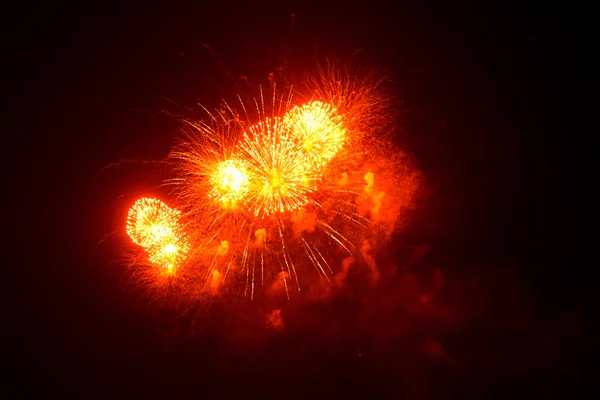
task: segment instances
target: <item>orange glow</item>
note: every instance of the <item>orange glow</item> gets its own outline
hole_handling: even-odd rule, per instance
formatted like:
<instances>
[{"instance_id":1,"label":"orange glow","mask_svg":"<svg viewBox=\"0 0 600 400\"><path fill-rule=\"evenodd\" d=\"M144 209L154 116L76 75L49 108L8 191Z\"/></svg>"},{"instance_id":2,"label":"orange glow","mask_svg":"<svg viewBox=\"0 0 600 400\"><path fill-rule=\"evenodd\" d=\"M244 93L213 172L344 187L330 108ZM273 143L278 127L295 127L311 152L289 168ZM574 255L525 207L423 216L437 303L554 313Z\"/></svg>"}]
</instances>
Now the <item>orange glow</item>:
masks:
<instances>
[{"instance_id":1,"label":"orange glow","mask_svg":"<svg viewBox=\"0 0 600 400\"><path fill-rule=\"evenodd\" d=\"M212 274L211 275L211 289L213 294L215 294L218 292L219 288L223 282L223 279L221 273L217 270L213 270Z\"/></svg>"},{"instance_id":2,"label":"orange glow","mask_svg":"<svg viewBox=\"0 0 600 400\"><path fill-rule=\"evenodd\" d=\"M221 255L225 255L228 253L229 249L229 243L226 241L221 241L220 245L217 251L218 254Z\"/></svg>"},{"instance_id":3,"label":"orange glow","mask_svg":"<svg viewBox=\"0 0 600 400\"><path fill-rule=\"evenodd\" d=\"M281 329L285 327L281 313L281 309L276 309L269 313L268 315L268 319L269 321L275 329Z\"/></svg>"}]
</instances>

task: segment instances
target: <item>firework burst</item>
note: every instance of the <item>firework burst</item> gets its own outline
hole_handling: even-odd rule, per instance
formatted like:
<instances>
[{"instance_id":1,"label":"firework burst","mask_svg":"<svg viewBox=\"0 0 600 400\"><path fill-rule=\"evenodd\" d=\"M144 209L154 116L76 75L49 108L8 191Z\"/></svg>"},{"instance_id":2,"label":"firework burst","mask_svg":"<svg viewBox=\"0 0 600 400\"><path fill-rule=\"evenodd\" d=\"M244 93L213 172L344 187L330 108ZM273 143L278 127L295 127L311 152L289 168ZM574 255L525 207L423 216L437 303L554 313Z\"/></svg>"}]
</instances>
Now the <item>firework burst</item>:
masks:
<instances>
[{"instance_id":1,"label":"firework burst","mask_svg":"<svg viewBox=\"0 0 600 400\"><path fill-rule=\"evenodd\" d=\"M185 129L182 141L173 150L171 157L174 167L174 177L166 182L172 187L177 211L156 200L142 199L131 209L126 230L133 241L145 249L151 263L171 269L185 261L187 293L217 293L227 280L229 288L239 286L253 299L257 286L267 285L274 290L283 290L289 298L290 289L302 287L302 275L298 271L310 264L322 279L333 282L336 266L343 257L354 256L372 247L369 241L378 230L375 225L388 222L385 215L397 220L397 214L382 212L395 208L391 202L404 195L391 184L382 192L376 177L383 174L387 182L400 181L404 173L388 155L390 146L383 128L387 126L387 98L381 88L381 79L376 75L344 74L329 64L316 76L305 81L306 91L290 90L288 97L279 96L274 88L268 113L263 90L250 108L240 100L240 113L226 102L221 109L209 112L206 121L184 120ZM301 101L309 95L311 100Z\"/></svg>"},{"instance_id":2,"label":"firework burst","mask_svg":"<svg viewBox=\"0 0 600 400\"><path fill-rule=\"evenodd\" d=\"M249 186L249 176L247 163L238 159L228 159L217 164L214 171L210 177L211 190L208 194L209 198L219 201L225 207L229 207L233 208L240 201L244 200L248 194Z\"/></svg>"},{"instance_id":3,"label":"firework burst","mask_svg":"<svg viewBox=\"0 0 600 400\"><path fill-rule=\"evenodd\" d=\"M279 118L268 118L264 121L248 128L249 134L245 133L240 146L241 154L251 167L251 177L253 189L248 200L249 210L257 217L264 217L277 212L281 213L298 209L308 203L310 193L316 190L316 182L319 178L312 165L305 160L303 149L298 141L285 126Z\"/></svg>"},{"instance_id":4,"label":"firework burst","mask_svg":"<svg viewBox=\"0 0 600 400\"><path fill-rule=\"evenodd\" d=\"M337 113L337 109L328 104L318 101L314 101L300 106L296 106L287 113L284 118L284 123L289 131L300 143L305 157L304 164L308 164L311 169L320 168L326 165L336 154L341 148L344 142L346 134L346 130L343 126L341 116Z\"/></svg>"},{"instance_id":5,"label":"firework burst","mask_svg":"<svg viewBox=\"0 0 600 400\"><path fill-rule=\"evenodd\" d=\"M141 198L131 207L128 214L126 231L134 243L144 248L148 255L149 261L170 271L179 266L186 257L189 247L186 236L179 222L180 212L169 207L160 200L151 198Z\"/></svg>"}]
</instances>

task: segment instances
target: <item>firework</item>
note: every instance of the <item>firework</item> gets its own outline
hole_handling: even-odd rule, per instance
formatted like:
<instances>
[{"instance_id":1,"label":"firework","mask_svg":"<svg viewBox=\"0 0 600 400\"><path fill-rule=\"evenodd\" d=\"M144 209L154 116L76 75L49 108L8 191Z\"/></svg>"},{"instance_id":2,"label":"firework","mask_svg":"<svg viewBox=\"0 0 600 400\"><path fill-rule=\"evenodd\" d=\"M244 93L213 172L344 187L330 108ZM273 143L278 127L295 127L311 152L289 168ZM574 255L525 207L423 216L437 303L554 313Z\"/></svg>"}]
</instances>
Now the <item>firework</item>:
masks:
<instances>
[{"instance_id":1,"label":"firework","mask_svg":"<svg viewBox=\"0 0 600 400\"><path fill-rule=\"evenodd\" d=\"M308 164L312 168L319 168L325 166L336 154L341 148L344 142L346 131L342 124L342 117L337 113L337 109L328 104L318 101L312 101L310 103L295 107L288 112L284 118L284 123L294 137L299 140L306 160L303 162Z\"/></svg>"},{"instance_id":2,"label":"firework","mask_svg":"<svg viewBox=\"0 0 600 400\"><path fill-rule=\"evenodd\" d=\"M127 221L126 231L134 243L144 248L151 263L164 267L170 270L178 266L184 260L189 249L189 245L179 222L180 212L169 207L160 200L151 198L140 198L129 210Z\"/></svg>"},{"instance_id":3,"label":"firework","mask_svg":"<svg viewBox=\"0 0 600 400\"><path fill-rule=\"evenodd\" d=\"M248 194L249 184L249 176L247 164L243 161L236 159L228 159L217 164L214 171L210 177L210 184L212 187L209 193L209 198L218 200L224 207L234 207L240 201L244 200Z\"/></svg>"},{"instance_id":4,"label":"firework","mask_svg":"<svg viewBox=\"0 0 600 400\"><path fill-rule=\"evenodd\" d=\"M175 201L184 207L178 207L186 213L186 222L202 219L201 214L209 208L219 208L233 210L239 209L238 205L243 204L247 196L249 188L248 166L245 161L235 156L236 146L243 132L239 123L223 114L216 116L210 115L209 121L196 121L184 120L183 136L180 142L174 149L170 157L175 167L175 177L166 182L174 189Z\"/></svg>"},{"instance_id":5,"label":"firework","mask_svg":"<svg viewBox=\"0 0 600 400\"><path fill-rule=\"evenodd\" d=\"M268 118L249 128L240 146L241 153L251 167L252 190L248 202L249 210L257 217L263 217L278 212L293 211L308 203L310 193L316 190L316 182L319 177L310 164L306 162L303 151L297 138L293 137L279 118Z\"/></svg>"},{"instance_id":6,"label":"firework","mask_svg":"<svg viewBox=\"0 0 600 400\"><path fill-rule=\"evenodd\" d=\"M394 127L394 113L391 108L392 100L385 84L387 80L385 75L375 70L348 65L340 65L340 61L330 60L318 67L316 73L307 75L303 82L303 88L300 92L300 96L308 101L316 98L335 109L343 119L343 125L346 131L346 138L343 149L350 150L363 154L394 147L389 139ZM365 160L353 162L355 168L365 164Z\"/></svg>"},{"instance_id":7,"label":"firework","mask_svg":"<svg viewBox=\"0 0 600 400\"><path fill-rule=\"evenodd\" d=\"M320 277L328 281L339 281L334 270L341 260L361 254L371 270L376 270L374 258L371 254L377 235L383 232L388 236L390 229L377 228L377 224L392 226L399 214L397 204L408 204L397 184L404 179L392 146L386 138L388 122L388 100L381 88L382 80L378 75L342 73L330 64L306 82L307 92L290 92L286 100L273 89L272 103L266 102L262 89L252 108L240 101L240 112L226 103L218 110L207 112L209 118L203 122L184 120L186 132L170 156L174 166L174 177L167 182L172 188L177 211L154 199L140 199L129 212L127 232L135 243L144 248L151 263L170 269L185 262L184 274L187 293L218 293L227 280L230 287L241 285L244 293L253 298L256 286L268 283L273 290L284 290L288 297L292 286L300 290L302 278L298 271L305 265L312 265Z\"/></svg>"}]
</instances>

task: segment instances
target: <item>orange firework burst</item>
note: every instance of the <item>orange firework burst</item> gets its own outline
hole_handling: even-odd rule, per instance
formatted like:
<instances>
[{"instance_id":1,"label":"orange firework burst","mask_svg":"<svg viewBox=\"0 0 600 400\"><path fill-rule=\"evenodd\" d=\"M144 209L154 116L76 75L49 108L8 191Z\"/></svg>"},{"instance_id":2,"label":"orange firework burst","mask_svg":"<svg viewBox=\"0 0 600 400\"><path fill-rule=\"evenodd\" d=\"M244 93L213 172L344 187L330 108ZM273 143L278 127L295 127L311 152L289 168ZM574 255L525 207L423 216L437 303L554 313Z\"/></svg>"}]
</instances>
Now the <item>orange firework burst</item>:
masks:
<instances>
[{"instance_id":1,"label":"orange firework burst","mask_svg":"<svg viewBox=\"0 0 600 400\"><path fill-rule=\"evenodd\" d=\"M236 159L231 159L219 162L210 177L210 183L212 187L208 197L219 200L226 208L227 206L234 207L240 201L246 198L248 194L249 184L249 176L247 164L244 161Z\"/></svg>"},{"instance_id":2,"label":"orange firework burst","mask_svg":"<svg viewBox=\"0 0 600 400\"><path fill-rule=\"evenodd\" d=\"M188 214L201 214L208 208L215 207L232 210L237 209L239 204L245 201L249 188L249 178L247 162L234 154L237 142L242 133L242 127L232 118L227 119L225 115L219 113L219 119L209 113L211 119L207 122L201 122L184 120L184 135L181 141L175 148L171 155L176 167L176 177L167 182L173 186L178 202L184 205L187 222L201 217Z\"/></svg>"},{"instance_id":3,"label":"orange firework burst","mask_svg":"<svg viewBox=\"0 0 600 400\"><path fill-rule=\"evenodd\" d=\"M310 164L305 162L302 150L297 139L288 132L279 118L268 119L249 128L250 134L245 134L240 146L241 153L251 167L251 173L253 186L248 203L249 209L254 215L263 217L278 212L292 211L310 202L308 196L316 188L315 181L319 178Z\"/></svg>"},{"instance_id":4,"label":"orange firework burst","mask_svg":"<svg viewBox=\"0 0 600 400\"><path fill-rule=\"evenodd\" d=\"M394 121L389 92L385 89L386 76L375 70L365 69L348 65L340 66L339 61L328 61L319 67L316 74L307 75L304 84L307 95L303 96L308 100L316 98L336 109L338 114L343 117L343 125L346 130L346 142L343 148L362 151L384 147L390 147L389 136Z\"/></svg>"},{"instance_id":5,"label":"orange firework burst","mask_svg":"<svg viewBox=\"0 0 600 400\"><path fill-rule=\"evenodd\" d=\"M346 131L342 124L341 117L337 112L336 108L320 101L312 101L310 103L295 107L288 112L284 118L284 123L294 137L299 140L305 155L307 164L308 162L312 168L319 168L325 165L333 158L343 145L345 139Z\"/></svg>"},{"instance_id":6,"label":"orange firework burst","mask_svg":"<svg viewBox=\"0 0 600 400\"><path fill-rule=\"evenodd\" d=\"M183 121L187 130L183 141L172 152L171 159L175 161L175 177L168 181L173 187L178 211L155 199L140 199L129 212L127 231L133 241L146 249L151 263L171 269L186 261L180 275L185 282L187 293L218 293L230 274L243 279L234 279L253 299L256 286L272 280L271 290L284 290L288 296L290 287L300 288L299 267L311 264L321 278L336 282L334 267L344 257L362 255L371 269L376 270L375 259L370 253L380 232L389 235L390 230L377 225L392 226L398 219L398 206L410 203L397 188L406 177L385 134L389 115L388 104L379 75L343 73L329 63L316 77L307 80L308 93L290 91L287 101L273 89L272 104L265 105L262 89L254 107L248 107L240 100L241 114L226 103L213 113L205 109L209 117L206 121ZM293 104L292 93L307 101Z\"/></svg>"},{"instance_id":7,"label":"orange firework burst","mask_svg":"<svg viewBox=\"0 0 600 400\"><path fill-rule=\"evenodd\" d=\"M148 254L149 259L152 263L171 270L179 265L184 260L189 249L189 245L179 222L180 212L169 207L160 200L151 198L140 198L129 210L126 229L128 234L134 243L144 248Z\"/></svg>"}]
</instances>

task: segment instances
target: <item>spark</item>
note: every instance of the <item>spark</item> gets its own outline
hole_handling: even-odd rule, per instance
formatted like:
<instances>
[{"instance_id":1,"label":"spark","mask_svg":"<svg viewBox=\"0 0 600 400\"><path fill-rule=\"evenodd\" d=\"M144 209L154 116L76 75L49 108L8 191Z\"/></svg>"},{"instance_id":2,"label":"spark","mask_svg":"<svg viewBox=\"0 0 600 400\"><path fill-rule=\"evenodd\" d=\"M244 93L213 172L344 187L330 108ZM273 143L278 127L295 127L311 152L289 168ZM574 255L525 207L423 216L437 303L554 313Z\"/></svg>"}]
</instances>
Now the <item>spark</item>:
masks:
<instances>
[{"instance_id":1,"label":"spark","mask_svg":"<svg viewBox=\"0 0 600 400\"><path fill-rule=\"evenodd\" d=\"M333 239L339 244L351 255L352 255L352 251L348 249L348 248L340 239L344 240L347 243L352 247L356 247L343 235L326 223L322 221L318 221L319 224L325 228L324 231L325 232Z\"/></svg>"}]
</instances>

